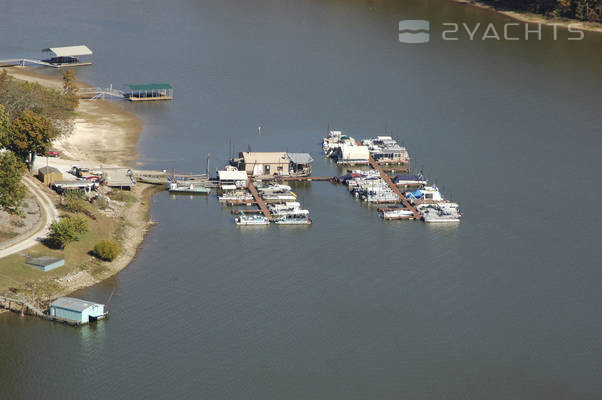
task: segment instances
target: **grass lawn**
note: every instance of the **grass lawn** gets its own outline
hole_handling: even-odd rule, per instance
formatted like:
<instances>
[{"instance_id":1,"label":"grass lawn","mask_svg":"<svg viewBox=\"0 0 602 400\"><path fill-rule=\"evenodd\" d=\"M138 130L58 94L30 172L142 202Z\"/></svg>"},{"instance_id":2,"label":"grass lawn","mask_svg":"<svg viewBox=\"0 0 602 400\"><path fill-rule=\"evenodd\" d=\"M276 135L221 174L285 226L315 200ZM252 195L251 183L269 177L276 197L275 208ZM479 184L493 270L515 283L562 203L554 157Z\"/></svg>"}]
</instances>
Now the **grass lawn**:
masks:
<instances>
[{"instance_id":1,"label":"grass lawn","mask_svg":"<svg viewBox=\"0 0 602 400\"><path fill-rule=\"evenodd\" d=\"M74 271L86 269L93 275L103 269L102 264L89 254L95 244L104 239L114 240L121 230L121 221L114 219L96 213L96 220L88 219L89 230L79 241L68 244L64 250L55 250L39 244L24 251L20 254L16 254L0 259L0 293L5 292L10 288L16 288L30 290L51 291L56 284L45 282L57 277L63 276ZM65 265L54 270L46 272L41 271L26 264L25 254L32 257L45 255L65 258Z\"/></svg>"}]
</instances>

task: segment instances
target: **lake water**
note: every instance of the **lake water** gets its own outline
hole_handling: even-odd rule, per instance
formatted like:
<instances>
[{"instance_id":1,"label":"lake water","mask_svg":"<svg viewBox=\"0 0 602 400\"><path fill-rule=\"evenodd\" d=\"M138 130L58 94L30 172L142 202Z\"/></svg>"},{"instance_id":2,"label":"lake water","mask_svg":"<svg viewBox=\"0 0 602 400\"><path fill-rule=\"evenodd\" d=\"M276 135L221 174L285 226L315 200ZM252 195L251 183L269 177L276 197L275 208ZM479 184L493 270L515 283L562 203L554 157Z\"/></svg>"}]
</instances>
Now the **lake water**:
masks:
<instances>
[{"instance_id":1,"label":"lake water","mask_svg":"<svg viewBox=\"0 0 602 400\"><path fill-rule=\"evenodd\" d=\"M410 399L600 399L602 392L602 299L600 184L602 135L602 35L587 32L583 41L569 41L564 31L553 41L550 28L543 29L543 40L494 41L470 40L464 32L458 41L441 40L443 22L465 23L469 26L494 24L500 33L508 19L490 12L441 0L417 1L108 1L102 2L68 0L52 2L9 2L0 13L0 58L38 56L40 47L85 43L94 51L93 66L76 70L80 79L102 86L154 82L171 82L176 100L168 104L125 104L146 122L137 148L146 167L197 171L204 169L206 153L211 153L212 169L225 163L231 142L235 150L284 150L312 153L316 177L341 173L321 155L320 141L329 125L359 138L390 132L407 146L416 163L461 207L465 217L459 227L432 227L419 222L381 222L373 209L354 200L344 187L320 181L293 188L312 214L312 227L238 229L215 198L157 195L152 202L152 218L157 221L133 263L116 277L75 295L105 303L113 291L110 320L79 329L9 314L0 314L0 398L13 398ZM398 21L405 19L430 19L431 42L412 46L398 42Z\"/></svg>"}]
</instances>

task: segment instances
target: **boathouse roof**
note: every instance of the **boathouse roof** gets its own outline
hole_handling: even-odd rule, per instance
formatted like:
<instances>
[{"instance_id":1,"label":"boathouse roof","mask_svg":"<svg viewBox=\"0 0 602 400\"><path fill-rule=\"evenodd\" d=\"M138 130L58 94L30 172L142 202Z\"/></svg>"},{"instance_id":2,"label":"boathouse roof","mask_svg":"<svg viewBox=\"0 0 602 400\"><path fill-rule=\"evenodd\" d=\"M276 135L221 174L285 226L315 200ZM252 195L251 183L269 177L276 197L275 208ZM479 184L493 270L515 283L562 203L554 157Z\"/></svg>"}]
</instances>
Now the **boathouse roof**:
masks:
<instances>
[{"instance_id":1,"label":"boathouse roof","mask_svg":"<svg viewBox=\"0 0 602 400\"><path fill-rule=\"evenodd\" d=\"M248 178L246 171L237 171L222 170L218 171L219 180L222 181L232 181L245 180L245 182Z\"/></svg>"},{"instance_id":2,"label":"boathouse roof","mask_svg":"<svg viewBox=\"0 0 602 400\"><path fill-rule=\"evenodd\" d=\"M172 89L172 85L165 83L152 83L150 84L131 84L125 85L132 91L142 91L157 90Z\"/></svg>"},{"instance_id":3,"label":"boathouse roof","mask_svg":"<svg viewBox=\"0 0 602 400\"><path fill-rule=\"evenodd\" d=\"M27 261L27 264L29 264L41 266L45 267L50 265L64 260L63 258L59 258L50 256L42 256L40 257L32 258Z\"/></svg>"},{"instance_id":4,"label":"boathouse roof","mask_svg":"<svg viewBox=\"0 0 602 400\"><path fill-rule=\"evenodd\" d=\"M308 153L287 153L289 160L295 164L309 164L313 162L314 161L310 154Z\"/></svg>"},{"instance_id":5,"label":"boathouse roof","mask_svg":"<svg viewBox=\"0 0 602 400\"><path fill-rule=\"evenodd\" d=\"M49 52L53 53L57 57L66 57L79 56L92 55L93 53L87 46L83 45L78 45L74 46L54 47L44 49L41 51L45 52Z\"/></svg>"},{"instance_id":6,"label":"boathouse roof","mask_svg":"<svg viewBox=\"0 0 602 400\"><path fill-rule=\"evenodd\" d=\"M242 152L241 156L246 164L277 164L288 163L287 152Z\"/></svg>"},{"instance_id":7,"label":"boathouse roof","mask_svg":"<svg viewBox=\"0 0 602 400\"><path fill-rule=\"evenodd\" d=\"M61 171L60 170L54 167L46 166L38 169L38 174L42 174L59 173L60 175Z\"/></svg>"},{"instance_id":8,"label":"boathouse roof","mask_svg":"<svg viewBox=\"0 0 602 400\"><path fill-rule=\"evenodd\" d=\"M101 304L92 302L75 298L67 297L61 297L51 303L51 307L57 307L65 309L70 310L81 312L92 306L104 306Z\"/></svg>"}]
</instances>

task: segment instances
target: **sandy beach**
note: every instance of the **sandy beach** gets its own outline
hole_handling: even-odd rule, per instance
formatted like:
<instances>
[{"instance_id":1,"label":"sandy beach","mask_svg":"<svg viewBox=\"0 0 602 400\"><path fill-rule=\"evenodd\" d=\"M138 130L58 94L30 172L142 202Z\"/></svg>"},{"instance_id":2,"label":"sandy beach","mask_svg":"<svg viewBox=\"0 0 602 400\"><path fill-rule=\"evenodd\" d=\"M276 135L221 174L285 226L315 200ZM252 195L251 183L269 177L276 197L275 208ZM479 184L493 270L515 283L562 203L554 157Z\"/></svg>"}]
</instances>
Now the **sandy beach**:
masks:
<instances>
[{"instance_id":1,"label":"sandy beach","mask_svg":"<svg viewBox=\"0 0 602 400\"><path fill-rule=\"evenodd\" d=\"M128 165L137 158L136 147L139 135L143 127L142 120L132 113L124 109L119 103L106 100L96 99L98 100L82 100L76 112L72 134L59 138L53 143L53 148L61 152L61 158L77 161L85 161L96 164ZM12 67L6 69L9 74L15 78L32 82L36 82L44 86L58 89L62 89L62 80L35 72L25 67ZM92 86L78 82L78 86L83 88Z\"/></svg>"}]
</instances>

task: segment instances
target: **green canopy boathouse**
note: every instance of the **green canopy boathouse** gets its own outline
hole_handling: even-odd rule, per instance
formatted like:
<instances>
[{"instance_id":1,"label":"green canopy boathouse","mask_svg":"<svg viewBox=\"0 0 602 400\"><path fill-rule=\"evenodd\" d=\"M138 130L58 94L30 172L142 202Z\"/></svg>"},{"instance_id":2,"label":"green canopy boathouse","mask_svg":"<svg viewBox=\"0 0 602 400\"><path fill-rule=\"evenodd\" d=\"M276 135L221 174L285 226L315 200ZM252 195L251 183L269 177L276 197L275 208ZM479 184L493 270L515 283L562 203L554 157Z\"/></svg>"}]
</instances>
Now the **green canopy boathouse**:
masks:
<instances>
[{"instance_id":1,"label":"green canopy boathouse","mask_svg":"<svg viewBox=\"0 0 602 400\"><path fill-rule=\"evenodd\" d=\"M153 83L151 84L131 84L126 86L130 89L124 93L125 98L131 101L146 101L169 100L173 100L173 89L171 85L166 83Z\"/></svg>"}]
</instances>

